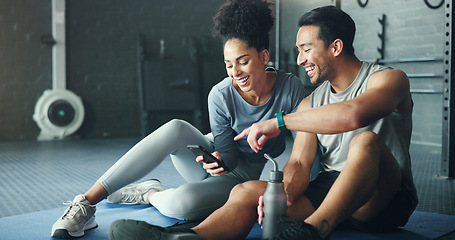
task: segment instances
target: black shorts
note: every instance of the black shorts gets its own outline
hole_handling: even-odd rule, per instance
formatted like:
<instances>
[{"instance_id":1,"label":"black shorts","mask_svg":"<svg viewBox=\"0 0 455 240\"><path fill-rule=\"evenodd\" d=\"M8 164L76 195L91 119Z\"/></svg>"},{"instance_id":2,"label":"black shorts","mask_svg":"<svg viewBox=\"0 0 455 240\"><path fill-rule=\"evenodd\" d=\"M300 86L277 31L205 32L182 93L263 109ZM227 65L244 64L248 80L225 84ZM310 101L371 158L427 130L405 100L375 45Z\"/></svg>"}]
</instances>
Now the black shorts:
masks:
<instances>
[{"instance_id":1,"label":"black shorts","mask_svg":"<svg viewBox=\"0 0 455 240\"><path fill-rule=\"evenodd\" d=\"M401 190L395 197L384 211L379 214L370 221L366 222L361 222L351 218L348 219L339 226L341 227L352 227L360 231L367 232L382 232L391 230L406 224L411 214L415 208L411 196L407 193ZM315 210L320 206L328 192L340 173L336 171L331 171L329 172L321 172L316 179L311 181L304 195L310 200Z\"/></svg>"}]
</instances>

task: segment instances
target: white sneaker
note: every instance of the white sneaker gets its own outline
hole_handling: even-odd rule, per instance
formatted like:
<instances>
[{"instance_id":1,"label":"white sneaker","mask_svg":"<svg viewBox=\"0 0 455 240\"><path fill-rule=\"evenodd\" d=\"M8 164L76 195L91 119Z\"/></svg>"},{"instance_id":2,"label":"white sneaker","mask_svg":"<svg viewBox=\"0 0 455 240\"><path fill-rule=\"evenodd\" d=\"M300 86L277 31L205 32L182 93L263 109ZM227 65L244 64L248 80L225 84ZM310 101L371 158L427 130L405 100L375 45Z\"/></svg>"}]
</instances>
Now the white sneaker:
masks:
<instances>
[{"instance_id":1,"label":"white sneaker","mask_svg":"<svg viewBox=\"0 0 455 240\"><path fill-rule=\"evenodd\" d=\"M141 183L133 184L128 185L120 189L109 196L108 196L107 200L113 203L130 204L149 204L147 199L147 195L150 190L162 191L163 189L159 180L155 179L151 179Z\"/></svg>"},{"instance_id":2,"label":"white sneaker","mask_svg":"<svg viewBox=\"0 0 455 240\"><path fill-rule=\"evenodd\" d=\"M54 224L51 232L51 236L57 238L70 238L81 237L84 235L84 231L99 227L95 221L95 216L96 206L91 204L83 195L77 195L72 202L64 202L65 205L70 205L65 212Z\"/></svg>"}]
</instances>

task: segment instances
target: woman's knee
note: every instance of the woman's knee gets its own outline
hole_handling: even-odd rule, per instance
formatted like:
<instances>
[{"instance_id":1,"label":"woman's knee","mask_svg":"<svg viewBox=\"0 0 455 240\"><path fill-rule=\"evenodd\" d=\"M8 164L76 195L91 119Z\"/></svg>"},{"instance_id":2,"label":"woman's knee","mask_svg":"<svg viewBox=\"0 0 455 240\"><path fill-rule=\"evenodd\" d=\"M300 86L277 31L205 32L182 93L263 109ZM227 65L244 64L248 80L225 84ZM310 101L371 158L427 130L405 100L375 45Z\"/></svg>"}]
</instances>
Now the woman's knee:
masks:
<instances>
[{"instance_id":1,"label":"woman's knee","mask_svg":"<svg viewBox=\"0 0 455 240\"><path fill-rule=\"evenodd\" d=\"M184 131L190 127L192 125L187 122L183 120L179 119L173 119L171 120L162 126L166 128L176 132L178 133Z\"/></svg>"},{"instance_id":2,"label":"woman's knee","mask_svg":"<svg viewBox=\"0 0 455 240\"><path fill-rule=\"evenodd\" d=\"M164 132L168 139L168 141L175 141L177 142L187 138L188 136L192 136L195 131L193 126L189 123L183 120L177 119L173 119L168 122L159 128L160 131Z\"/></svg>"},{"instance_id":3,"label":"woman's knee","mask_svg":"<svg viewBox=\"0 0 455 240\"><path fill-rule=\"evenodd\" d=\"M152 137L160 136L163 135L167 135L171 133L174 135L179 133L192 126L192 125L187 122L183 120L177 119L173 119L164 124L153 132L148 135L147 138Z\"/></svg>"},{"instance_id":4,"label":"woman's knee","mask_svg":"<svg viewBox=\"0 0 455 240\"><path fill-rule=\"evenodd\" d=\"M173 201L170 201L165 204L160 204L156 206L163 215L179 219L190 220L194 220L201 219L206 217L212 212L223 205L226 201L228 197L228 193L208 194L200 191L206 191L196 185L198 184L193 184L189 183L191 184L186 184L178 188L172 192L172 196L167 196Z\"/></svg>"}]
</instances>

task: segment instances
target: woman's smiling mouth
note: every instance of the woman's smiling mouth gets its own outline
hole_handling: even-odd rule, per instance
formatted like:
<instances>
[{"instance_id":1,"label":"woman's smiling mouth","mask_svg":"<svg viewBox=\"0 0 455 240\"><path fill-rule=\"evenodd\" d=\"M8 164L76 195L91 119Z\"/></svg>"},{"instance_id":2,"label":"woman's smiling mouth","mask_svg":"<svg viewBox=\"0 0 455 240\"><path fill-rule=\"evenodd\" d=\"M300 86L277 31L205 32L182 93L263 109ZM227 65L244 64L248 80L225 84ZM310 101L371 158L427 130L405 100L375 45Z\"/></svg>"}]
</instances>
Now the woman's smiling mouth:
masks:
<instances>
[{"instance_id":1,"label":"woman's smiling mouth","mask_svg":"<svg viewBox=\"0 0 455 240\"><path fill-rule=\"evenodd\" d=\"M247 81L249 80L249 76L241 78L236 78L236 81L239 86L243 86L246 85Z\"/></svg>"}]
</instances>

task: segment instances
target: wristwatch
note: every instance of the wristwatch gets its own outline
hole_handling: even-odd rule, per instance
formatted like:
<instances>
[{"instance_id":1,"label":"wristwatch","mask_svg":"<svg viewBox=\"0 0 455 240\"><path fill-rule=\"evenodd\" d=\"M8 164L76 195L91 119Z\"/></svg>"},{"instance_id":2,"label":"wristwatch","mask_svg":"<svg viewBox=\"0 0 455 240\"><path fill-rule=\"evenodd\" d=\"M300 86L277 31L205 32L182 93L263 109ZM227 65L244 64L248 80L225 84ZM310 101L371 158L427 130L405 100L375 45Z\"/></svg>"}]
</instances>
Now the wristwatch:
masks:
<instances>
[{"instance_id":1,"label":"wristwatch","mask_svg":"<svg viewBox=\"0 0 455 240\"><path fill-rule=\"evenodd\" d=\"M284 123L283 119L283 115L285 115L285 112L283 111L281 112L279 112L275 114L276 119L277 117L278 126L281 131L283 131L287 129Z\"/></svg>"}]
</instances>

